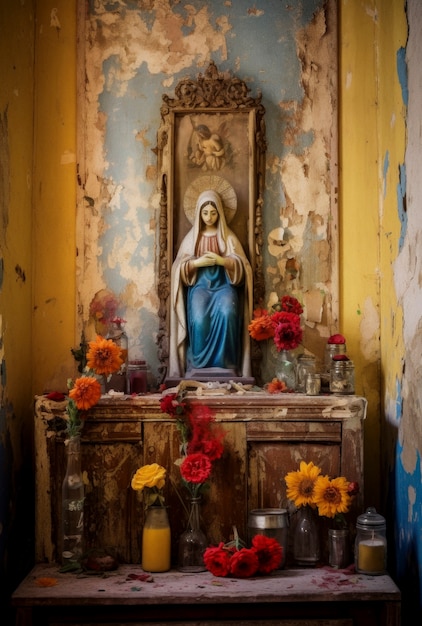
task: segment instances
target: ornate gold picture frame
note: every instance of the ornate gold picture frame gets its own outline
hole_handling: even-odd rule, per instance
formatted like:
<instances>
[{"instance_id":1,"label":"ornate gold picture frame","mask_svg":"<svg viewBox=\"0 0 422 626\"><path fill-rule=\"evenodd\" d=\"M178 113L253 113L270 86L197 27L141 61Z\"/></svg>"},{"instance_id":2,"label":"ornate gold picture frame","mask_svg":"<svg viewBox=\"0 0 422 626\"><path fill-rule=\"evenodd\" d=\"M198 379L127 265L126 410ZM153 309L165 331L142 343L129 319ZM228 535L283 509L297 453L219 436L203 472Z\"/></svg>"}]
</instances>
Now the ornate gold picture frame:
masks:
<instances>
[{"instance_id":1,"label":"ornate gold picture frame","mask_svg":"<svg viewBox=\"0 0 422 626\"><path fill-rule=\"evenodd\" d=\"M253 270L253 300L256 305L264 296L264 282L262 268L262 216L266 150L264 110L260 95L256 98L250 97L247 84L238 78L218 71L215 64L211 62L204 75L200 74L197 79L185 78L176 85L174 98L164 95L161 110L162 122L158 132L157 159L160 194L160 207L158 292L160 300L160 326L158 340L161 380L166 378L169 354L169 304L171 268L181 241L190 228L196 200L200 192L206 189L215 189L224 199L227 220L242 244Z\"/></svg>"}]
</instances>

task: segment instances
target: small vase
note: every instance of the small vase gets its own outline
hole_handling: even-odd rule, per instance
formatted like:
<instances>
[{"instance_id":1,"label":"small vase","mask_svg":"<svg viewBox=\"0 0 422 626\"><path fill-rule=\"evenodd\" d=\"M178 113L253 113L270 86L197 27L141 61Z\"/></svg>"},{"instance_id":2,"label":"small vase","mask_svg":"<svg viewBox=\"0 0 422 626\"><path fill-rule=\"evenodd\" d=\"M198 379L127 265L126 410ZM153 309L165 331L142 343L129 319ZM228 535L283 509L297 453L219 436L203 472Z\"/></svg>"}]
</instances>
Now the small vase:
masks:
<instances>
[{"instance_id":1,"label":"small vase","mask_svg":"<svg viewBox=\"0 0 422 626\"><path fill-rule=\"evenodd\" d=\"M290 351L286 350L281 350L278 355L276 367L276 376L278 380L285 382L287 388L294 391L296 388L296 382L297 378L296 373L296 359Z\"/></svg>"},{"instance_id":2,"label":"small vase","mask_svg":"<svg viewBox=\"0 0 422 626\"><path fill-rule=\"evenodd\" d=\"M314 567L318 562L320 557L319 534L314 512L310 506L304 506L299 509L297 515L297 521L294 533L293 544L294 560L299 566L310 567Z\"/></svg>"},{"instance_id":3,"label":"small vase","mask_svg":"<svg viewBox=\"0 0 422 626\"><path fill-rule=\"evenodd\" d=\"M80 436L74 436L66 441L67 461L66 473L62 485L62 565L77 563L81 560L83 550L84 510L84 488L81 467L81 459Z\"/></svg>"},{"instance_id":4,"label":"small vase","mask_svg":"<svg viewBox=\"0 0 422 626\"><path fill-rule=\"evenodd\" d=\"M334 568L342 569L346 567L350 564L349 551L349 531L346 529L329 529L328 532L329 565Z\"/></svg>"},{"instance_id":5,"label":"small vase","mask_svg":"<svg viewBox=\"0 0 422 626\"><path fill-rule=\"evenodd\" d=\"M180 537L179 541L178 560L178 567L179 571L191 573L205 571L206 569L203 558L204 553L207 547L207 539L200 527L200 507L199 509L200 498L192 498L187 529Z\"/></svg>"},{"instance_id":6,"label":"small vase","mask_svg":"<svg viewBox=\"0 0 422 626\"><path fill-rule=\"evenodd\" d=\"M144 571L151 572L164 572L170 570L171 560L171 534L167 508L162 506L152 506L147 509L142 536L142 567Z\"/></svg>"}]
</instances>

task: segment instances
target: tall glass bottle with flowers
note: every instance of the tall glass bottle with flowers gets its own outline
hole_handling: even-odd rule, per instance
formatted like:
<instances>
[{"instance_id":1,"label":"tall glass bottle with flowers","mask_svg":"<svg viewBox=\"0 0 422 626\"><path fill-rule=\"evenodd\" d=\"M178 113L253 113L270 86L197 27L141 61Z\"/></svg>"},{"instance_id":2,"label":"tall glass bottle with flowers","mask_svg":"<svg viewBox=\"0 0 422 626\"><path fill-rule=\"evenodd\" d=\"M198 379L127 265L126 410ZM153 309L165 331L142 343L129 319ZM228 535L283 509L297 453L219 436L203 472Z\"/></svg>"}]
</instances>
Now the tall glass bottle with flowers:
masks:
<instances>
[{"instance_id":1,"label":"tall glass bottle with flowers","mask_svg":"<svg viewBox=\"0 0 422 626\"><path fill-rule=\"evenodd\" d=\"M161 410L175 418L181 439L180 448L181 456L176 462L180 470L182 483L190 497L188 506L181 500L187 513L187 524L185 532L179 537L178 558L178 570L186 572L197 572L206 570L203 558L204 553L207 547L207 538L201 527L200 508L201 498L208 485L214 462L221 457L223 450L223 441L224 433L220 426L216 424L214 416L208 407L188 403L185 397L183 390L179 395L171 394L165 395L161 401Z\"/></svg>"},{"instance_id":2,"label":"tall glass bottle with flowers","mask_svg":"<svg viewBox=\"0 0 422 626\"><path fill-rule=\"evenodd\" d=\"M131 484L133 489L143 494L145 507L145 519L142 534L142 568L149 572L164 572L169 570L171 565L171 533L167 509L162 491L165 485L166 477L166 469L162 466L155 463L143 466L137 470L132 479Z\"/></svg>"},{"instance_id":3,"label":"tall glass bottle with flowers","mask_svg":"<svg viewBox=\"0 0 422 626\"><path fill-rule=\"evenodd\" d=\"M271 314L265 309L259 308L254 311L254 317L248 328L250 336L257 341L272 339L279 355L276 367L276 379L272 381L269 391L273 393L284 391L294 391L296 386L296 360L293 352L301 343L303 336L300 317L303 312L303 307L295 297L284 295L272 308Z\"/></svg>"},{"instance_id":4,"label":"tall glass bottle with flowers","mask_svg":"<svg viewBox=\"0 0 422 626\"><path fill-rule=\"evenodd\" d=\"M67 454L67 464L65 476L62 485L62 537L61 546L62 564L68 568L78 567L84 548L83 534L84 522L84 489L81 465L81 441L80 437L87 411L97 404L101 396L101 377L110 374L118 369L121 364L120 350L113 342L109 342L98 336L97 340L89 343L89 349L83 351L83 357L80 361L79 371L86 373L74 381L68 380L69 398L66 408L67 418L66 428L67 432L66 446Z\"/></svg>"}]
</instances>

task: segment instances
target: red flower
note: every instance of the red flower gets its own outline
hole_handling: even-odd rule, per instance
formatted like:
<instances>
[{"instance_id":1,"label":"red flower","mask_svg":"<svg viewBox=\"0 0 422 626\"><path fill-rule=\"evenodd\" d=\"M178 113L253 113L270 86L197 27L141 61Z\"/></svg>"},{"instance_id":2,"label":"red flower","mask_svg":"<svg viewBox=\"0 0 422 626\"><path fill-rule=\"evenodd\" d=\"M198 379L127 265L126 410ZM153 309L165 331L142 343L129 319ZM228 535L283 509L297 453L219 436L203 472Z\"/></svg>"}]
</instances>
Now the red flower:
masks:
<instances>
[{"instance_id":1,"label":"red flower","mask_svg":"<svg viewBox=\"0 0 422 626\"><path fill-rule=\"evenodd\" d=\"M360 488L358 482L354 481L353 481L349 483L348 488L348 494L351 496L357 495L359 492Z\"/></svg>"},{"instance_id":2,"label":"red flower","mask_svg":"<svg viewBox=\"0 0 422 626\"><path fill-rule=\"evenodd\" d=\"M205 565L210 572L215 576L223 577L228 575L230 571L230 564L231 556L229 552L223 548L224 544L221 542L218 547L210 547L206 549L203 557Z\"/></svg>"},{"instance_id":3,"label":"red flower","mask_svg":"<svg viewBox=\"0 0 422 626\"><path fill-rule=\"evenodd\" d=\"M300 325L300 319L297 314L286 312L279 312L272 315L272 320L275 325L274 342L278 351L285 350L291 350L296 348L302 340L303 331Z\"/></svg>"},{"instance_id":4,"label":"red flower","mask_svg":"<svg viewBox=\"0 0 422 626\"><path fill-rule=\"evenodd\" d=\"M327 342L329 344L345 344L346 342L345 338L343 335L339 334L335 334L331 336L330 336Z\"/></svg>"},{"instance_id":5,"label":"red flower","mask_svg":"<svg viewBox=\"0 0 422 626\"><path fill-rule=\"evenodd\" d=\"M278 543L276 539L267 537L263 535L255 535L252 539L252 546L255 550L257 555L259 564L258 569L259 573L267 574L280 566L282 559L282 546Z\"/></svg>"},{"instance_id":6,"label":"red flower","mask_svg":"<svg viewBox=\"0 0 422 626\"><path fill-rule=\"evenodd\" d=\"M303 308L299 301L294 297L286 295L281 298L281 307L283 311L290 312L299 315L303 314Z\"/></svg>"},{"instance_id":7,"label":"red flower","mask_svg":"<svg viewBox=\"0 0 422 626\"><path fill-rule=\"evenodd\" d=\"M247 578L253 576L258 570L259 563L257 554L255 550L246 548L242 548L241 550L235 552L232 556L230 562L230 573L234 576L241 578Z\"/></svg>"},{"instance_id":8,"label":"red flower","mask_svg":"<svg viewBox=\"0 0 422 626\"><path fill-rule=\"evenodd\" d=\"M176 393L166 395L160 399L160 407L161 411L169 415L174 417L181 412L179 407L183 406L178 402Z\"/></svg>"},{"instance_id":9,"label":"red flower","mask_svg":"<svg viewBox=\"0 0 422 626\"><path fill-rule=\"evenodd\" d=\"M275 394L288 392L289 390L285 382L280 380L276 378L273 378L272 381L267 384L265 388L271 394Z\"/></svg>"},{"instance_id":10,"label":"red flower","mask_svg":"<svg viewBox=\"0 0 422 626\"><path fill-rule=\"evenodd\" d=\"M62 392L58 392L54 391L52 392L51 392L46 395L47 399L58 402L62 401L67 397Z\"/></svg>"},{"instance_id":11,"label":"red flower","mask_svg":"<svg viewBox=\"0 0 422 626\"><path fill-rule=\"evenodd\" d=\"M193 408L190 418L191 439L187 447L188 454L191 454L200 452L206 455L212 461L221 457L223 453L223 440L225 433L221 426L214 424L215 420L214 416L207 407L198 406Z\"/></svg>"},{"instance_id":12,"label":"red flower","mask_svg":"<svg viewBox=\"0 0 422 626\"><path fill-rule=\"evenodd\" d=\"M190 454L186 456L180 466L180 471L183 479L187 482L198 484L206 482L210 476L212 465L210 459L205 454L198 452L199 453Z\"/></svg>"}]
</instances>

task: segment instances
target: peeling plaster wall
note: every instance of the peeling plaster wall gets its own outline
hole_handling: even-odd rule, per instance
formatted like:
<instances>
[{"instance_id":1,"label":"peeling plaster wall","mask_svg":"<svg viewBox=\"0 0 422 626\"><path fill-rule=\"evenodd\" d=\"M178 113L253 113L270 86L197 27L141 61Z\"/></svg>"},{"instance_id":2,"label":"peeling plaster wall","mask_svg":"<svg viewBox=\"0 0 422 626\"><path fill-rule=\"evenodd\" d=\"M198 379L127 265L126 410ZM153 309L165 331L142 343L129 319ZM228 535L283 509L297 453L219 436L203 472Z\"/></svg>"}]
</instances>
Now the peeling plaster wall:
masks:
<instances>
[{"instance_id":1,"label":"peeling plaster wall","mask_svg":"<svg viewBox=\"0 0 422 626\"><path fill-rule=\"evenodd\" d=\"M421 387L422 365L422 292L421 287L422 265L422 226L420 173L422 167L421 128L422 73L420 63L422 56L422 5L416 0L408 0L407 5L409 36L406 48L397 58L397 70L401 80L403 104L407 106L407 144L404 165L401 169L400 183L397 187L397 215L400 225L394 268L394 283L403 318L402 330L404 350L400 351L402 358L401 368L396 373L396 379L387 389L387 419L398 431L393 454L389 465L392 489L390 495L396 514L396 528L395 539L397 554L397 576L405 592L405 598L409 603L409 610L418 605L422 617L422 391ZM416 600L419 594L419 606Z\"/></svg>"},{"instance_id":2,"label":"peeling plaster wall","mask_svg":"<svg viewBox=\"0 0 422 626\"><path fill-rule=\"evenodd\" d=\"M158 192L156 186L155 149L163 94L170 94L179 80L187 75L195 79L213 59L221 72L227 70L248 83L254 95L262 91L266 115L268 149L264 215L265 241L264 258L269 306L283 293L294 292L304 301L306 320L305 348L321 356L327 336L337 329L338 290L337 209L336 43L337 39L335 3L315 0L287 4L272 0L254 2L214 0L210 2L175 3L167 0L145 3L126 1L113 5L100 1L88 3L88 13L81 15L81 41L85 43L80 76L85 77L80 103L85 115L80 134L80 185L77 282L81 329L91 338L94 331L88 305L100 290L109 289L121 300L120 314L127 320L130 358L145 358L155 374L157 367L158 298L156 285Z\"/></svg>"}]
</instances>

